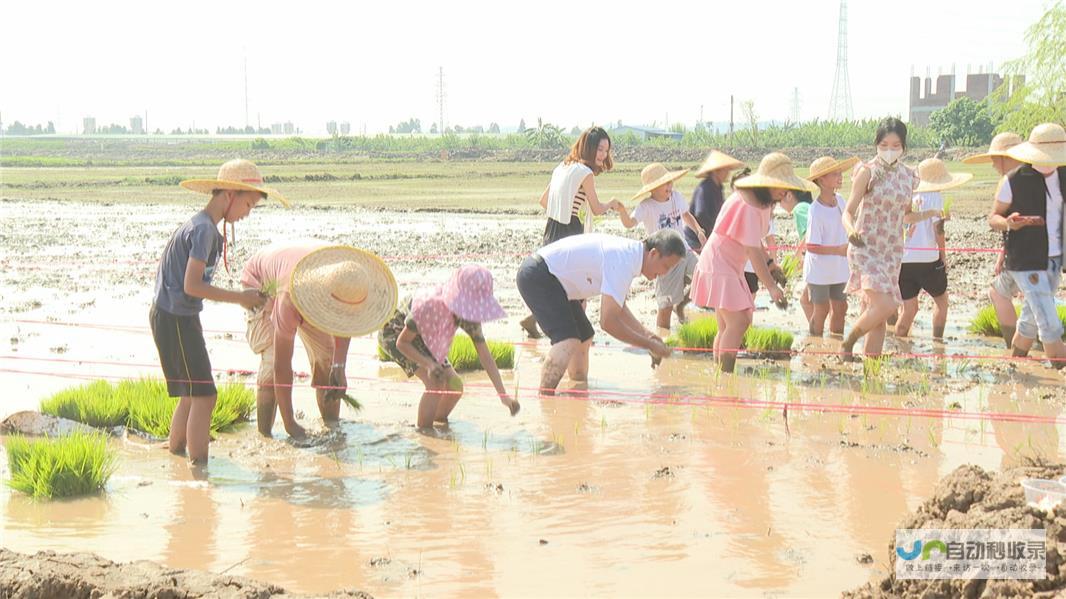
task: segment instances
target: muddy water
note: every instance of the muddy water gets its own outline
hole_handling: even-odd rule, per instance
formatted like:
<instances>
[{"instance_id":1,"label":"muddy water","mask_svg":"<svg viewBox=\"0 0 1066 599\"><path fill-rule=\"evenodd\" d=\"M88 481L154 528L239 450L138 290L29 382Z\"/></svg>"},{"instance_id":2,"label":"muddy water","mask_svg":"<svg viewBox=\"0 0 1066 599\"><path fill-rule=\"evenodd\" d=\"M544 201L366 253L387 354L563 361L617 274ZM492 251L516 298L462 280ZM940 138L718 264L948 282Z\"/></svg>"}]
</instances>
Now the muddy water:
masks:
<instances>
[{"instance_id":1,"label":"muddy water","mask_svg":"<svg viewBox=\"0 0 1066 599\"><path fill-rule=\"evenodd\" d=\"M39 504L0 490L0 540L17 551L91 550L113 560L152 559L171 565L246 575L309 593L353 586L380 595L828 595L863 584L887 569L887 541L900 517L928 497L936 480L962 463L998 468L1032 457L1061 455L1061 425L834 412L842 406L906 407L1061 416L1061 378L1034 364L918 360L887 368L879 377L863 377L861 368L810 355L777 362L745 360L737 377L714 376L702 355L680 356L652 372L647 356L607 344L593 349L590 384L554 398L537 398L532 390L547 344L520 347L517 370L504 375L524 406L515 419L487 391L485 376L472 375L449 429L433 439L413 432L419 390L397 368L376 362L372 340L358 339L349 360L352 393L366 406L360 414L344 410L339 428L323 431L308 387L295 390L305 424L322 432L318 443L306 448L256 435L253 424L216 440L206 478L137 436L114 440L121 462L105 496ZM180 208L6 203L0 203L0 219L28 219L27 230L5 231L0 254L3 298L0 416L35 406L41 397L86 378L156 375L154 347L145 325L153 263L168 230L188 214ZM270 210L237 226L242 248L280 236L321 236L366 246L390 257L404 287L444 279L465 253L486 253L511 319L488 327L489 338L514 339L520 308L512 280L516 254L535 246L539 223L533 219L308 211L295 219ZM240 332L241 310L211 304L203 315L213 362L221 370L254 370L257 365ZM897 351L1000 354L992 342L965 336L958 324L947 348L921 339L888 342ZM786 418L780 408L728 406L709 397L793 403ZM641 284L633 301L642 318L651 318L650 285ZM759 311L756 320L795 324L781 312ZM831 350L833 340L798 340L798 345ZM366 221L374 216L395 234L385 237ZM858 563L862 553L873 556L873 565ZM104 329L58 323L107 324Z\"/></svg>"}]
</instances>

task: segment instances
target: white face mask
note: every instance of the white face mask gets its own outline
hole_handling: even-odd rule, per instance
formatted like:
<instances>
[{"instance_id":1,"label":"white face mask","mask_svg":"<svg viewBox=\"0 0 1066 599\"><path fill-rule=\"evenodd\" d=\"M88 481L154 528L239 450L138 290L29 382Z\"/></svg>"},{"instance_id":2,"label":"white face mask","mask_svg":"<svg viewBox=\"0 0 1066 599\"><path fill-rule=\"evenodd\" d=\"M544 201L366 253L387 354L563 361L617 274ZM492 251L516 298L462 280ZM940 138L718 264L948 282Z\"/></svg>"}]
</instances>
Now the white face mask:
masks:
<instances>
[{"instance_id":1,"label":"white face mask","mask_svg":"<svg viewBox=\"0 0 1066 599\"><path fill-rule=\"evenodd\" d=\"M884 162L889 165L895 163L902 154L902 150L894 149L882 149L878 148L877 153L878 157Z\"/></svg>"}]
</instances>

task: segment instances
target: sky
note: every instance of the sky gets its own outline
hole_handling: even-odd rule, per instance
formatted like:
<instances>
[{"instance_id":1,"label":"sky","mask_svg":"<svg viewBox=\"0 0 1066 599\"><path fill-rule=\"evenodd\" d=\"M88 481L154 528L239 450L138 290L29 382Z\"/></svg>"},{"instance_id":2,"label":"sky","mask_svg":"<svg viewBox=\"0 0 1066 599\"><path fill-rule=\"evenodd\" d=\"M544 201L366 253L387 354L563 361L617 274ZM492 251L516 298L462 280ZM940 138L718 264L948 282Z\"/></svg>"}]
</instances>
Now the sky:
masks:
<instances>
[{"instance_id":1,"label":"sky","mask_svg":"<svg viewBox=\"0 0 1066 599\"><path fill-rule=\"evenodd\" d=\"M204 128L245 125L244 61L247 57L249 124L291 121L307 135L325 134L327 120L351 122L353 133L375 133L414 116L426 129L438 119L437 82L440 67L444 71L446 125L516 127L521 119L531 126L538 118L567 128L622 121L628 124L693 123L729 120L730 94L737 98L736 119L741 120L740 101L752 99L759 120L786 120L791 116L793 90L799 88L801 121L827 117L836 64L839 0L658 1L637 3L540 0L526 3L493 1L251 2L185 0L168 4L109 0L76 3L38 0L4 3L5 28L0 38L0 120L33 124L54 121L59 132L77 132L84 116L95 116L98 125L129 124L129 117L147 112L149 129ZM998 65L1026 53L1024 31L1044 13L1048 0L897 0L891 1L851 0L848 5L848 69L855 117L907 116L910 74L966 73L967 65Z\"/></svg>"}]
</instances>

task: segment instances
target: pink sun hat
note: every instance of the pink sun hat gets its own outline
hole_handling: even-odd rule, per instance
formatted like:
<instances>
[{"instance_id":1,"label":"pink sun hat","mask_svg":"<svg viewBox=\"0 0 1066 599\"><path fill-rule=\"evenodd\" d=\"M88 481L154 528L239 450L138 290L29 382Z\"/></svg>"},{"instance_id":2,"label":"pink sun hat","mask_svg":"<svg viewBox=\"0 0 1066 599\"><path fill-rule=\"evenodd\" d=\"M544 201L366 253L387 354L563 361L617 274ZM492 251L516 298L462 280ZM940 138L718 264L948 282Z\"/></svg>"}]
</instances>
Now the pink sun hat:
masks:
<instances>
[{"instance_id":1,"label":"pink sun hat","mask_svg":"<svg viewBox=\"0 0 1066 599\"><path fill-rule=\"evenodd\" d=\"M506 313L495 298L493 291L493 277L489 270L479 265L469 264L461 267L442 288L441 297L450 310L461 319L480 323L506 318Z\"/></svg>"}]
</instances>

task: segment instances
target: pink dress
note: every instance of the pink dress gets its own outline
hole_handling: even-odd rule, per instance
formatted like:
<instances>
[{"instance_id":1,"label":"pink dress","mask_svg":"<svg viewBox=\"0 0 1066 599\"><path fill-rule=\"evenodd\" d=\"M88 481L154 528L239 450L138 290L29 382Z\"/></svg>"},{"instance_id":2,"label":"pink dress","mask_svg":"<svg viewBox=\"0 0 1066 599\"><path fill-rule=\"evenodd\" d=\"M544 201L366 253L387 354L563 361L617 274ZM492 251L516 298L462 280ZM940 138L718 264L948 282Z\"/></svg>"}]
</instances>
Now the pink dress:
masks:
<instances>
[{"instance_id":1,"label":"pink dress","mask_svg":"<svg viewBox=\"0 0 1066 599\"><path fill-rule=\"evenodd\" d=\"M704 248L693 276L690 297L700 307L738 311L754 309L753 297L744 277L744 267L747 260L745 246L760 246L769 231L771 212L770 208L758 208L746 202L738 192L734 192L724 203L715 223L713 231Z\"/></svg>"},{"instance_id":2,"label":"pink dress","mask_svg":"<svg viewBox=\"0 0 1066 599\"><path fill-rule=\"evenodd\" d=\"M894 166L886 166L876 159L864 164L871 172L871 182L861 204L855 229L863 232L864 247L848 246L847 256L851 273L848 285L848 292L868 290L891 294L897 303L902 303L899 282L901 263L904 251L903 222L905 212L920 181L915 171L897 161Z\"/></svg>"}]
</instances>

